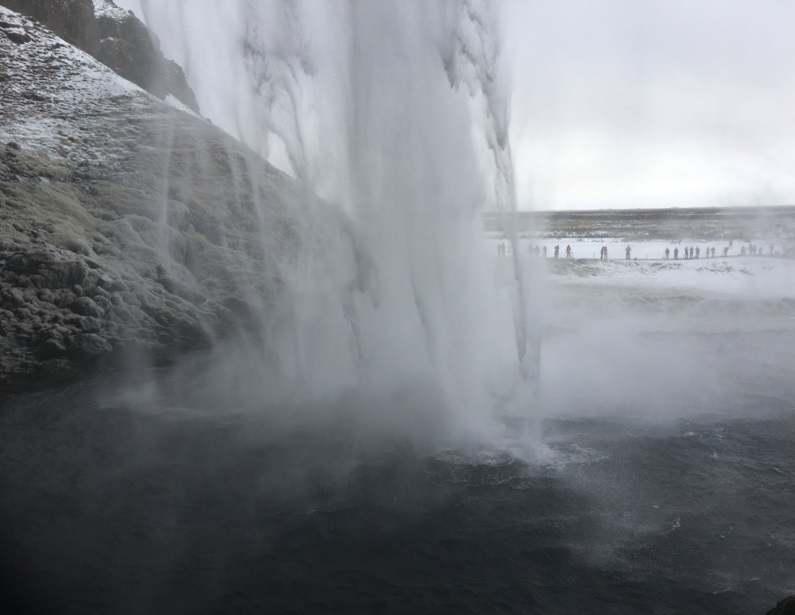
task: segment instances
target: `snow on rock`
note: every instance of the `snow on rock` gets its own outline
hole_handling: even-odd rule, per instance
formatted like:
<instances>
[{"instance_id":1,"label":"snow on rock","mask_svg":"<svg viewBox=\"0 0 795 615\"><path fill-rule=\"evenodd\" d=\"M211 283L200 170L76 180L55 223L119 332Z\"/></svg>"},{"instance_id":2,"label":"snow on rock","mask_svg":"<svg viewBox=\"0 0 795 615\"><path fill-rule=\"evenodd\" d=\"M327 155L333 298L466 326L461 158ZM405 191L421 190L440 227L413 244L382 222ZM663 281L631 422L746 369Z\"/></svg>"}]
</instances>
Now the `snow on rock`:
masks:
<instances>
[{"instance_id":1,"label":"snow on rock","mask_svg":"<svg viewBox=\"0 0 795 615\"><path fill-rule=\"evenodd\" d=\"M92 0L0 0L0 5L36 20L57 34L68 42L89 53L94 54L99 46L99 39Z\"/></svg>"},{"instance_id":2,"label":"snow on rock","mask_svg":"<svg viewBox=\"0 0 795 615\"><path fill-rule=\"evenodd\" d=\"M3 121L0 125L0 141L15 141L46 155L62 159L69 158L70 144L81 140L87 147L76 150L72 157L79 155L94 159L99 153L92 148L93 141L84 139L81 130L91 117L103 111L108 101L120 96L148 105L144 91L121 77L86 53L76 48L25 18L0 6L0 31L23 31L29 39L26 43L12 45L0 38L3 52L8 61L3 71Z\"/></svg>"},{"instance_id":3,"label":"snow on rock","mask_svg":"<svg viewBox=\"0 0 795 615\"><path fill-rule=\"evenodd\" d=\"M195 96L188 83L182 68L174 62L165 58L160 48L159 41L132 12L121 9L111 0L93 0L98 34L100 40L96 54L97 59L131 81L163 100L169 95L179 100L197 114L199 110Z\"/></svg>"},{"instance_id":4,"label":"snow on rock","mask_svg":"<svg viewBox=\"0 0 795 615\"><path fill-rule=\"evenodd\" d=\"M187 350L209 346L220 338L245 331L247 336L264 334L270 314L278 308L285 276L308 243L325 254L349 252L341 214L307 197L291 180L209 122L164 103L36 23L4 8L0 10L0 138L0 393L75 379L100 366L111 366L129 350L156 363L172 360ZM317 259L316 268L330 267L328 261ZM329 269L321 275L340 275Z\"/></svg>"},{"instance_id":5,"label":"snow on rock","mask_svg":"<svg viewBox=\"0 0 795 615\"><path fill-rule=\"evenodd\" d=\"M109 0L93 0L94 9L96 17L107 17L116 20L124 20L129 16L129 12L119 7Z\"/></svg>"},{"instance_id":6,"label":"snow on rock","mask_svg":"<svg viewBox=\"0 0 795 615\"><path fill-rule=\"evenodd\" d=\"M164 99L166 103L178 110L200 117L193 110L178 99L170 94L168 94Z\"/></svg>"},{"instance_id":7,"label":"snow on rock","mask_svg":"<svg viewBox=\"0 0 795 615\"><path fill-rule=\"evenodd\" d=\"M164 57L157 39L133 13L120 8L111 0L10 0L0 0L0 4L11 10L35 19L58 36L94 57L126 79L135 83L162 100L168 95L173 96L195 112L199 110L194 93L188 83L182 68L174 62ZM27 42L25 32L7 24L4 35L18 44Z\"/></svg>"}]
</instances>

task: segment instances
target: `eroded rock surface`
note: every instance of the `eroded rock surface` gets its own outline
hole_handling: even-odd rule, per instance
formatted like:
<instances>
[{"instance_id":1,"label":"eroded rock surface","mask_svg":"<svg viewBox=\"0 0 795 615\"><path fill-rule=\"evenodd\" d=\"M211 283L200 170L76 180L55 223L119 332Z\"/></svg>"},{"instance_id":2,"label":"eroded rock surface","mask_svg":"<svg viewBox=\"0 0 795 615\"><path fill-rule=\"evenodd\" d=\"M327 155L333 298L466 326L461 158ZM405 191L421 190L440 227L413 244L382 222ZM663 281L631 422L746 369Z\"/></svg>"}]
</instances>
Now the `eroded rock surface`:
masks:
<instances>
[{"instance_id":1,"label":"eroded rock surface","mask_svg":"<svg viewBox=\"0 0 795 615\"><path fill-rule=\"evenodd\" d=\"M342 215L302 193L295 183L207 121L161 102L32 21L0 7L0 57L5 58L0 96L0 392L70 380L135 351L155 362L167 361L187 350L206 347L217 338L245 328L263 333L290 263L298 259L307 241L320 251L345 250ZM22 33L28 39L20 44L2 32Z\"/></svg>"},{"instance_id":2,"label":"eroded rock surface","mask_svg":"<svg viewBox=\"0 0 795 615\"><path fill-rule=\"evenodd\" d=\"M0 4L14 11L35 19L67 42L90 54L123 77L162 99L169 95L173 96L195 112L199 111L195 96L186 79L181 67L163 56L157 39L133 13L118 8L112 0L0 0ZM5 35L18 44L27 42L25 33L11 28L5 28Z\"/></svg>"},{"instance_id":3,"label":"eroded rock surface","mask_svg":"<svg viewBox=\"0 0 795 615\"><path fill-rule=\"evenodd\" d=\"M95 53L99 45L99 38L92 0L1 0L1 4L14 11L34 18L68 42L91 54Z\"/></svg>"}]
</instances>

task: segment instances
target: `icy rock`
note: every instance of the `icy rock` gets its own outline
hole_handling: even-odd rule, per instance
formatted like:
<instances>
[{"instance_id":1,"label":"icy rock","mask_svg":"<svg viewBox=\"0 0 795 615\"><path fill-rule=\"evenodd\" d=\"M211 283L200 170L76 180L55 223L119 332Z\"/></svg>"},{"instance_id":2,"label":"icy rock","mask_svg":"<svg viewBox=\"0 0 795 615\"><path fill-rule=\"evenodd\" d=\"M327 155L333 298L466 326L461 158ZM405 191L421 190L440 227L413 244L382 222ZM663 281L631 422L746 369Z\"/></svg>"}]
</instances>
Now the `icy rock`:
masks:
<instances>
[{"instance_id":1,"label":"icy rock","mask_svg":"<svg viewBox=\"0 0 795 615\"><path fill-rule=\"evenodd\" d=\"M0 300L4 305L11 306L21 306L25 304L25 300L24 296L22 292L19 288L12 288L5 291L1 297L0 295Z\"/></svg>"},{"instance_id":2,"label":"icy rock","mask_svg":"<svg viewBox=\"0 0 795 615\"><path fill-rule=\"evenodd\" d=\"M67 349L63 342L53 337L48 339L37 347L36 353L40 358L45 360L63 356L67 354Z\"/></svg>"},{"instance_id":3,"label":"icy rock","mask_svg":"<svg viewBox=\"0 0 795 615\"><path fill-rule=\"evenodd\" d=\"M9 39L16 44L20 45L28 42L31 40L29 35L23 29L19 28L3 28L2 30Z\"/></svg>"},{"instance_id":4,"label":"icy rock","mask_svg":"<svg viewBox=\"0 0 795 615\"><path fill-rule=\"evenodd\" d=\"M107 291L113 290L117 283L114 279L107 274L101 274L96 283L98 287L99 287Z\"/></svg>"},{"instance_id":5,"label":"icy rock","mask_svg":"<svg viewBox=\"0 0 795 615\"><path fill-rule=\"evenodd\" d=\"M22 48L0 34L0 56L13 87L0 86L0 107L5 115L0 127L0 334L0 393L69 381L117 361L96 361L100 357L142 349L155 364L175 360L184 352L205 348L224 336L256 334L263 339L271 310L278 305L283 264L296 261L306 240L299 232L307 219L313 219L312 242L321 242L334 263L334 250L350 250L343 231L344 215L330 205L307 199L305 192L239 142L200 118L156 99L30 20L0 7L0 20L25 28L32 40ZM47 100L33 105L23 94L34 90ZM57 145L68 143L68 157L58 156ZM175 170L170 177L162 177L166 168ZM263 240L263 228L268 229L267 246Z\"/></svg>"},{"instance_id":6,"label":"icy rock","mask_svg":"<svg viewBox=\"0 0 795 615\"><path fill-rule=\"evenodd\" d=\"M112 348L110 344L102 337L93 333L83 333L72 336L69 341L69 351L78 358L83 359L90 359L111 352Z\"/></svg>"},{"instance_id":7,"label":"icy rock","mask_svg":"<svg viewBox=\"0 0 795 615\"><path fill-rule=\"evenodd\" d=\"M86 296L77 298L70 306L71 310L77 314L85 316L90 316L98 318L104 315L104 310L92 299Z\"/></svg>"},{"instance_id":8,"label":"icy rock","mask_svg":"<svg viewBox=\"0 0 795 615\"><path fill-rule=\"evenodd\" d=\"M795 596L790 596L783 599L777 603L775 607L768 611L767 611L766 615L795 615Z\"/></svg>"},{"instance_id":9,"label":"icy rock","mask_svg":"<svg viewBox=\"0 0 795 615\"><path fill-rule=\"evenodd\" d=\"M70 43L90 53L94 52L99 42L92 4L92 0L71 0L67 2L63 0L2 0L1 4L15 11L34 18Z\"/></svg>"}]
</instances>

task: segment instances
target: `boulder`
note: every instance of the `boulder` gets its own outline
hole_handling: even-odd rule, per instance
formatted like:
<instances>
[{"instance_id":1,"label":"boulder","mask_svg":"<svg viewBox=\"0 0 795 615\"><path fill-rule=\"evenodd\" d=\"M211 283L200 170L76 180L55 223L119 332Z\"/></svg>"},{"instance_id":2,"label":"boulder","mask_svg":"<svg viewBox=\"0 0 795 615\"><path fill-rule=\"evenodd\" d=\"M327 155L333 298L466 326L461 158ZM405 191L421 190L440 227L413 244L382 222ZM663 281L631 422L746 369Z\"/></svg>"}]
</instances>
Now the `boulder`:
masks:
<instances>
[{"instance_id":1,"label":"boulder","mask_svg":"<svg viewBox=\"0 0 795 615\"><path fill-rule=\"evenodd\" d=\"M105 312L95 301L88 297L82 296L71 303L70 307L72 311L79 315L99 318L103 316Z\"/></svg>"},{"instance_id":2,"label":"boulder","mask_svg":"<svg viewBox=\"0 0 795 615\"><path fill-rule=\"evenodd\" d=\"M92 333L82 333L72 336L68 341L68 349L74 358L76 358L78 363L88 360L96 359L111 352L113 347L100 335Z\"/></svg>"},{"instance_id":3,"label":"boulder","mask_svg":"<svg viewBox=\"0 0 795 615\"><path fill-rule=\"evenodd\" d=\"M767 611L766 615L795 615L795 596L789 596L778 602L775 607Z\"/></svg>"},{"instance_id":4,"label":"boulder","mask_svg":"<svg viewBox=\"0 0 795 615\"><path fill-rule=\"evenodd\" d=\"M16 28L4 28L2 23L0 23L0 29L14 44L20 45L30 41L30 37L25 30Z\"/></svg>"},{"instance_id":5,"label":"boulder","mask_svg":"<svg viewBox=\"0 0 795 615\"><path fill-rule=\"evenodd\" d=\"M40 359L47 360L65 356L67 353L67 349L64 343L60 340L54 337L51 337L46 340L37 347L36 353Z\"/></svg>"}]
</instances>

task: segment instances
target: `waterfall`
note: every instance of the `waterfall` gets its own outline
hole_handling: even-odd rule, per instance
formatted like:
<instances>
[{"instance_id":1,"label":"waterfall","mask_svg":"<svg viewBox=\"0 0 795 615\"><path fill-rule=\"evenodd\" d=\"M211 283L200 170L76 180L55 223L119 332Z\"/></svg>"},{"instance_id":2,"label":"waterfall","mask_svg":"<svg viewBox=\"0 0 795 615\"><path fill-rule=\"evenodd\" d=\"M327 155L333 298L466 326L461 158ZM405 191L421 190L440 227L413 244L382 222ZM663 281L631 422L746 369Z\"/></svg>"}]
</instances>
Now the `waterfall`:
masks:
<instances>
[{"instance_id":1,"label":"waterfall","mask_svg":"<svg viewBox=\"0 0 795 615\"><path fill-rule=\"evenodd\" d=\"M419 0L352 1L334 4L295 0L182 0L166 3L141 1L148 25L160 38L165 52L184 66L205 116L297 180L309 201L317 195L349 220L349 250L337 250L325 236L331 231L306 211L294 212L299 256L282 259L280 277L284 282L277 307L270 313L268 342L281 368L303 389L326 395L357 387L386 392L419 387L433 389L447 410L468 422L492 417L498 405L537 378L538 353L532 351L528 281L513 227L504 229L512 245L513 284L509 289L495 282L492 249L484 239L480 213L485 209L510 213L516 210L514 172L509 135L509 90L500 53L499 16L493 2L466 0L430 3ZM526 413L531 401L513 401Z\"/></svg>"}]
</instances>

